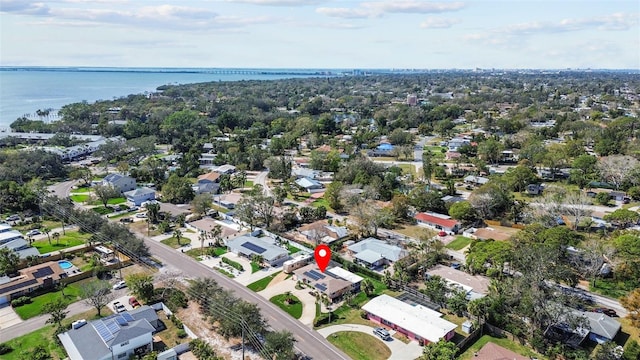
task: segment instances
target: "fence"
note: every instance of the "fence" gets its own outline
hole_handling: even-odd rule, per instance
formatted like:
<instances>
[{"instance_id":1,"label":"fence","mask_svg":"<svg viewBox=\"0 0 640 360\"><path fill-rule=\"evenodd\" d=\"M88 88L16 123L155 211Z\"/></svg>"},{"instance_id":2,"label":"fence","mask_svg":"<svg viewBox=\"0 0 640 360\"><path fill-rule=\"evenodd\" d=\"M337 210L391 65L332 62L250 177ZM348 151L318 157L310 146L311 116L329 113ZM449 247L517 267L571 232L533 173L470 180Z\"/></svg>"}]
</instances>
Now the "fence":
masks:
<instances>
[{"instance_id":1,"label":"fence","mask_svg":"<svg viewBox=\"0 0 640 360\"><path fill-rule=\"evenodd\" d=\"M481 336L483 331L482 326L480 326L469 334L465 339L456 344L459 349L458 352L459 354L464 352L466 350Z\"/></svg>"},{"instance_id":2,"label":"fence","mask_svg":"<svg viewBox=\"0 0 640 360\"><path fill-rule=\"evenodd\" d=\"M507 331L497 327L486 322L484 327L487 332L494 336L499 337L504 337L512 341L516 341L521 344L525 344L526 342L525 340L519 337L518 337Z\"/></svg>"}]
</instances>

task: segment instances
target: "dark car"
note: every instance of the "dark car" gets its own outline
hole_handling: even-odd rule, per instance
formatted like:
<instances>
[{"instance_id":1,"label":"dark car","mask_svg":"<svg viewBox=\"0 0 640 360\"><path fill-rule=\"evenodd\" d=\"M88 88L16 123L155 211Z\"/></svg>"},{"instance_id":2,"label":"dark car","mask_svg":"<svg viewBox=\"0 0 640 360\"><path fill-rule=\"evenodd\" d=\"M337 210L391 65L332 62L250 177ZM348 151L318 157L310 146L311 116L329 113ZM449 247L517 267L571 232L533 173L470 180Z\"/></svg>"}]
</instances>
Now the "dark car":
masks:
<instances>
[{"instance_id":1,"label":"dark car","mask_svg":"<svg viewBox=\"0 0 640 360\"><path fill-rule=\"evenodd\" d=\"M129 297L129 304L134 308L140 307L141 305L137 300L135 297L131 297L130 299Z\"/></svg>"},{"instance_id":2,"label":"dark car","mask_svg":"<svg viewBox=\"0 0 640 360\"><path fill-rule=\"evenodd\" d=\"M618 317L617 313L615 310L608 308L596 308L591 311L598 313L602 313L608 316L613 317Z\"/></svg>"},{"instance_id":3,"label":"dark car","mask_svg":"<svg viewBox=\"0 0 640 360\"><path fill-rule=\"evenodd\" d=\"M124 217L126 218L122 218L121 217L120 222L125 223L133 223L133 219L129 217Z\"/></svg>"}]
</instances>

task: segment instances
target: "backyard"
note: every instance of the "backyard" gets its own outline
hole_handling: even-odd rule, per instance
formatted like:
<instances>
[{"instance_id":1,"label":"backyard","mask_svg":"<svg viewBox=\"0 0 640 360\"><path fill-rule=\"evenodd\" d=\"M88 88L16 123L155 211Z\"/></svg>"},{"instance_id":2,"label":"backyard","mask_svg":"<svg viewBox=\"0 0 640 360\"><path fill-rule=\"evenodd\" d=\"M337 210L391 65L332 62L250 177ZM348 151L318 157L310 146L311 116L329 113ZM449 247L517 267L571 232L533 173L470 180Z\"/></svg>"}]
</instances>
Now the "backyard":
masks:
<instances>
[{"instance_id":1,"label":"backyard","mask_svg":"<svg viewBox=\"0 0 640 360\"><path fill-rule=\"evenodd\" d=\"M448 248L457 251L462 249L471 243L472 239L462 236L457 236L455 237L457 238L445 246Z\"/></svg>"},{"instance_id":2,"label":"backyard","mask_svg":"<svg viewBox=\"0 0 640 360\"><path fill-rule=\"evenodd\" d=\"M33 247L37 248L40 254L45 254L51 252L60 250L84 244L90 238L91 234L84 234L77 231L66 231L66 235L59 231L60 238L56 240L51 232L49 235L51 238L51 245L49 242L48 238L34 242L32 245Z\"/></svg>"},{"instance_id":3,"label":"backyard","mask_svg":"<svg viewBox=\"0 0 640 360\"><path fill-rule=\"evenodd\" d=\"M358 360L377 360L388 359L391 355L390 349L380 340L371 335L358 332L340 331L328 336L327 340L347 354L351 359Z\"/></svg>"},{"instance_id":4,"label":"backyard","mask_svg":"<svg viewBox=\"0 0 640 360\"><path fill-rule=\"evenodd\" d=\"M517 353L528 357L540 359L548 359L540 354L534 352L529 348L519 344L506 338L499 338L493 337L489 335L484 335L479 339L464 352L460 355L459 355L458 359L463 360L469 360L474 358L474 354L482 348L486 343L491 342Z\"/></svg>"}]
</instances>

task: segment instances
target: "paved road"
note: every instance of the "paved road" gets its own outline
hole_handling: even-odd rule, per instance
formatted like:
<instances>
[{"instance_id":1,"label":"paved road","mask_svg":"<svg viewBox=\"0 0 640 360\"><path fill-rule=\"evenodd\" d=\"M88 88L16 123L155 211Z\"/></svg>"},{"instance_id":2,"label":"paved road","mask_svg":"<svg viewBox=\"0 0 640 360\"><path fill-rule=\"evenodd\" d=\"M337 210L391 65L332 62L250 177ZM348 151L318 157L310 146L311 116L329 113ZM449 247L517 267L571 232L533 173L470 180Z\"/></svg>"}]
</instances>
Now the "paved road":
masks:
<instances>
[{"instance_id":1,"label":"paved road","mask_svg":"<svg viewBox=\"0 0 640 360\"><path fill-rule=\"evenodd\" d=\"M78 180L69 180L71 181L67 181L59 183L58 183L49 187L49 189L52 193L53 194L60 198L67 198L69 195L73 186L77 184Z\"/></svg>"},{"instance_id":2,"label":"paved road","mask_svg":"<svg viewBox=\"0 0 640 360\"><path fill-rule=\"evenodd\" d=\"M272 196L272 192L268 185L267 186L267 181L268 171L263 171L256 175L254 182L254 184L259 184L263 187L264 193L267 196Z\"/></svg>"},{"instance_id":3,"label":"paved road","mask_svg":"<svg viewBox=\"0 0 640 360\"><path fill-rule=\"evenodd\" d=\"M233 280L228 278L197 262L185 255L167 246L137 234L148 246L151 254L164 263L180 270L185 277L207 277L214 278L222 287L234 291L236 295L244 300L258 305L264 317L272 328L276 330L289 330L295 335L297 342L295 348L314 359L349 359L349 357L334 347L319 333L307 327L300 322L284 312L266 299Z\"/></svg>"}]
</instances>

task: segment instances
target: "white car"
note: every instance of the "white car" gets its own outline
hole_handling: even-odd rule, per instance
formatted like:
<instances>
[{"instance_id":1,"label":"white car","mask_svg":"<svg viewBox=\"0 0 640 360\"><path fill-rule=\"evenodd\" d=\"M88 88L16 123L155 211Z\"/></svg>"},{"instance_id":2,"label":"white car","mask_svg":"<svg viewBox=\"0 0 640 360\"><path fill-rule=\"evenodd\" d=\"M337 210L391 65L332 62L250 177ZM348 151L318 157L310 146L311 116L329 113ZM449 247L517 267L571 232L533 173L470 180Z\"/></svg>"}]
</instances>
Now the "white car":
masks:
<instances>
[{"instance_id":1,"label":"white car","mask_svg":"<svg viewBox=\"0 0 640 360\"><path fill-rule=\"evenodd\" d=\"M147 218L147 214L145 213L138 213L134 216L137 218Z\"/></svg>"},{"instance_id":2,"label":"white car","mask_svg":"<svg viewBox=\"0 0 640 360\"><path fill-rule=\"evenodd\" d=\"M114 301L113 307L116 312L116 313L120 313L126 311L126 307L122 304L120 302L116 301L115 303Z\"/></svg>"},{"instance_id":3,"label":"white car","mask_svg":"<svg viewBox=\"0 0 640 360\"><path fill-rule=\"evenodd\" d=\"M33 236L41 234L40 230L34 229L29 231L25 234L28 236Z\"/></svg>"},{"instance_id":4,"label":"white car","mask_svg":"<svg viewBox=\"0 0 640 360\"><path fill-rule=\"evenodd\" d=\"M116 290L121 289L127 287L126 282L124 281L119 281L119 282L114 285L113 284L113 289Z\"/></svg>"}]
</instances>

